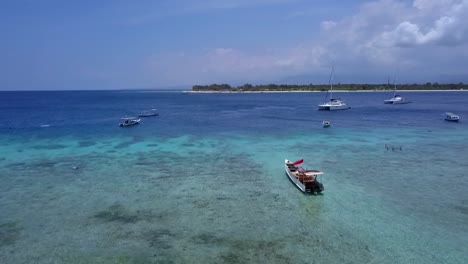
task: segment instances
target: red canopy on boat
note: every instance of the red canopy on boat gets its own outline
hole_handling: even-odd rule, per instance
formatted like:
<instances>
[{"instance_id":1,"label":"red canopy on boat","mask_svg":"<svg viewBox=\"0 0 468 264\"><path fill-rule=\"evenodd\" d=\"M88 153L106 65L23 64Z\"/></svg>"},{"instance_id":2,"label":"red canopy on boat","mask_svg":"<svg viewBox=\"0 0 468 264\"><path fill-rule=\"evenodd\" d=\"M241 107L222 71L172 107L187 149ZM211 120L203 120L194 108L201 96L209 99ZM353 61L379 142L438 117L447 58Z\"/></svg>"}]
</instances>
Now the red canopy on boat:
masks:
<instances>
[{"instance_id":1,"label":"red canopy on boat","mask_svg":"<svg viewBox=\"0 0 468 264\"><path fill-rule=\"evenodd\" d=\"M292 164L297 165L303 163L303 161L305 160L301 159L296 161Z\"/></svg>"}]
</instances>

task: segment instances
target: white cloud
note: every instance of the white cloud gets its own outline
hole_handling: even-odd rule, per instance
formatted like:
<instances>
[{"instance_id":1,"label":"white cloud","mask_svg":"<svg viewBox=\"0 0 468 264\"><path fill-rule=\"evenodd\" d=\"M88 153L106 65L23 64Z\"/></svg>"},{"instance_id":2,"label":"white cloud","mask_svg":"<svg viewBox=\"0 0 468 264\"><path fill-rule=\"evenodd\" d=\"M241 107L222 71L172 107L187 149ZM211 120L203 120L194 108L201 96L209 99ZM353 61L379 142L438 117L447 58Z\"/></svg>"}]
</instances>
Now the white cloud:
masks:
<instances>
[{"instance_id":1,"label":"white cloud","mask_svg":"<svg viewBox=\"0 0 468 264\"><path fill-rule=\"evenodd\" d=\"M375 37L372 41L374 45L386 47L397 46L413 46L430 44L441 45L449 45L462 44L466 42L468 37L468 1L442 0L438 1L416 0L412 6L415 7L413 15L408 17L402 17L402 21L391 30L383 32ZM411 21L411 19L418 20L420 21Z\"/></svg>"},{"instance_id":2,"label":"white cloud","mask_svg":"<svg viewBox=\"0 0 468 264\"><path fill-rule=\"evenodd\" d=\"M412 2L405 2L397 0L378 0L364 3L355 14L334 21L330 20L324 21L319 25L322 33L318 36L311 36L309 43L297 43L290 47L279 50L257 51L249 51L226 47L209 50L197 55L191 54L181 57L174 54L170 56L157 56L152 58L151 68L161 81L168 83L176 81L187 83L203 83L236 81L243 82L250 82L270 80L275 81L292 75L311 74L321 71L327 71L331 61L335 62L338 75L352 76L348 79L342 79L341 82L375 81L383 80L397 68L402 74L417 75L419 79L408 79L407 82L424 81L435 81L429 78L438 74L452 74L460 76L468 71L468 66L465 61L468 60L468 0L416 0ZM365 76L370 76L369 79L351 79L354 76ZM319 82L324 80L311 80L311 82ZM155 65L154 61L162 62ZM453 61L463 61L458 64ZM402 81L406 81L403 75Z\"/></svg>"},{"instance_id":3,"label":"white cloud","mask_svg":"<svg viewBox=\"0 0 468 264\"><path fill-rule=\"evenodd\" d=\"M336 22L332 21L323 21L321 24L321 29L325 31L332 30L337 24Z\"/></svg>"},{"instance_id":4,"label":"white cloud","mask_svg":"<svg viewBox=\"0 0 468 264\"><path fill-rule=\"evenodd\" d=\"M398 68L409 71L421 71L425 74L441 72L440 67L431 67L432 64L440 66L447 72L460 73L467 70L467 65L453 64L443 65L443 63L468 57L468 0L416 0L410 3L394 0L379 0L365 3L355 15L336 21L326 21L322 23L322 39L316 45L324 45L333 52L337 62L347 67L360 68L367 71L371 71L381 67L382 71ZM456 69L453 65L458 65Z\"/></svg>"},{"instance_id":5,"label":"white cloud","mask_svg":"<svg viewBox=\"0 0 468 264\"><path fill-rule=\"evenodd\" d=\"M420 10L439 10L439 11L452 6L458 2L460 2L461 1L453 0L416 0L412 3L414 7Z\"/></svg>"}]
</instances>

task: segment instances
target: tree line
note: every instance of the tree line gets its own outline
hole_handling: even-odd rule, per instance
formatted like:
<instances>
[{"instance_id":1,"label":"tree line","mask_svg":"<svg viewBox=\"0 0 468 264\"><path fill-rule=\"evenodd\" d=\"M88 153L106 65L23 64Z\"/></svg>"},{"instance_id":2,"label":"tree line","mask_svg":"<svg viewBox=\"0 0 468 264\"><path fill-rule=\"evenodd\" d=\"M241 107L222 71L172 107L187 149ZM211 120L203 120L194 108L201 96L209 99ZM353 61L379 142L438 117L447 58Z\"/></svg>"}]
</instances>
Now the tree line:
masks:
<instances>
[{"instance_id":1,"label":"tree line","mask_svg":"<svg viewBox=\"0 0 468 264\"><path fill-rule=\"evenodd\" d=\"M261 91L327 91L330 86L323 84L290 85L283 84L279 85L275 84L257 85L246 84L239 86L231 86L227 84L212 84L210 85L193 85L192 91L205 91L228 92L238 92ZM401 84L397 86L397 90L463 90L468 89L468 84L459 83L457 84L449 84L429 83L423 84ZM342 84L338 83L333 85L333 90L367 91L391 90L394 88L393 85L385 84Z\"/></svg>"}]
</instances>

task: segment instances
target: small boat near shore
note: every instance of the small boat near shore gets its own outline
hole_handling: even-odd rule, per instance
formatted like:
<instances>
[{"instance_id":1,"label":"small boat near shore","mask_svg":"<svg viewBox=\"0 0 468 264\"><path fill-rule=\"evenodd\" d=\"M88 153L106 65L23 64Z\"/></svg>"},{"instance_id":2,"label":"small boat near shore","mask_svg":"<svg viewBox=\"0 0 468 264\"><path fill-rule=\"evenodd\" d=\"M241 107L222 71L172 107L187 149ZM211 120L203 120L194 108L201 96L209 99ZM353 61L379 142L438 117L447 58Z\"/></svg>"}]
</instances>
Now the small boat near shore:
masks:
<instances>
[{"instance_id":1,"label":"small boat near shore","mask_svg":"<svg viewBox=\"0 0 468 264\"><path fill-rule=\"evenodd\" d=\"M148 111L144 111L139 114L138 117L148 117L157 116L159 115L159 111L158 113L157 109L152 109Z\"/></svg>"},{"instance_id":2,"label":"small boat near shore","mask_svg":"<svg viewBox=\"0 0 468 264\"><path fill-rule=\"evenodd\" d=\"M121 120L119 124L119 126L124 127L136 125L142 120L134 117L128 117L126 118L121 118Z\"/></svg>"},{"instance_id":3,"label":"small boat near shore","mask_svg":"<svg viewBox=\"0 0 468 264\"><path fill-rule=\"evenodd\" d=\"M331 122L327 120L324 120L323 122L323 126L324 128L329 127L331 126Z\"/></svg>"},{"instance_id":4,"label":"small boat near shore","mask_svg":"<svg viewBox=\"0 0 468 264\"><path fill-rule=\"evenodd\" d=\"M459 116L450 112L446 112L448 113L445 113L445 119L446 121L455 122L459 122L459 118L460 120Z\"/></svg>"},{"instance_id":5,"label":"small boat near shore","mask_svg":"<svg viewBox=\"0 0 468 264\"><path fill-rule=\"evenodd\" d=\"M305 193L320 193L325 189L322 183L318 181L317 176L324 174L317 170L307 170L302 167L303 159L293 162L286 159L285 162L285 170L286 174L291 181L295 184L298 189Z\"/></svg>"}]
</instances>

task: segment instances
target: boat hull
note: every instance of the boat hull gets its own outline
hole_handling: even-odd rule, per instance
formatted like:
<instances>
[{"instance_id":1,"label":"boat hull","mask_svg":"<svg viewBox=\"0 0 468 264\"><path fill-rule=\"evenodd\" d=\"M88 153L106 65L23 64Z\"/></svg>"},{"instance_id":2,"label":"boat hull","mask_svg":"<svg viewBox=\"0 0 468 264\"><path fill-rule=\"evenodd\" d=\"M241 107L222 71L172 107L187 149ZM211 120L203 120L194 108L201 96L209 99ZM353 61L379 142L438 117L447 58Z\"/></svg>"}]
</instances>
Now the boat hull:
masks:
<instances>
[{"instance_id":1,"label":"boat hull","mask_svg":"<svg viewBox=\"0 0 468 264\"><path fill-rule=\"evenodd\" d=\"M460 118L458 115L448 112L447 111L445 118L446 121L453 122L459 122Z\"/></svg>"},{"instance_id":2,"label":"boat hull","mask_svg":"<svg viewBox=\"0 0 468 264\"><path fill-rule=\"evenodd\" d=\"M346 105L320 105L318 106L319 110L325 111L329 111L344 110L350 109L351 108Z\"/></svg>"},{"instance_id":3,"label":"boat hull","mask_svg":"<svg viewBox=\"0 0 468 264\"><path fill-rule=\"evenodd\" d=\"M323 191L324 189L323 184L319 182L316 179L313 186L305 186L300 180L295 177L287 166L288 160L285 160L285 173L286 175L293 184L300 190L304 193L312 193L316 192L319 193Z\"/></svg>"},{"instance_id":4,"label":"boat hull","mask_svg":"<svg viewBox=\"0 0 468 264\"><path fill-rule=\"evenodd\" d=\"M297 178L292 175L286 164L285 163L285 168L286 176L288 176L289 180L300 190L305 193L306 193L306 189L305 185L300 182Z\"/></svg>"},{"instance_id":5,"label":"boat hull","mask_svg":"<svg viewBox=\"0 0 468 264\"><path fill-rule=\"evenodd\" d=\"M157 113L155 114L140 114L139 117L148 117L156 116L160 115Z\"/></svg>"},{"instance_id":6,"label":"boat hull","mask_svg":"<svg viewBox=\"0 0 468 264\"><path fill-rule=\"evenodd\" d=\"M399 97L395 99L393 98L385 100L384 99L384 104L406 104L411 103L411 101L407 101L406 99Z\"/></svg>"},{"instance_id":7,"label":"boat hull","mask_svg":"<svg viewBox=\"0 0 468 264\"><path fill-rule=\"evenodd\" d=\"M123 127L127 127L137 125L140 123L138 122L134 122L136 123L124 124L119 124L119 126Z\"/></svg>"},{"instance_id":8,"label":"boat hull","mask_svg":"<svg viewBox=\"0 0 468 264\"><path fill-rule=\"evenodd\" d=\"M408 104L412 102L409 101L396 101L391 104Z\"/></svg>"},{"instance_id":9,"label":"boat hull","mask_svg":"<svg viewBox=\"0 0 468 264\"><path fill-rule=\"evenodd\" d=\"M129 122L123 122L119 123L119 126L122 127L127 127L137 125L139 124L141 120L139 119L135 119L137 120L133 120Z\"/></svg>"}]
</instances>

